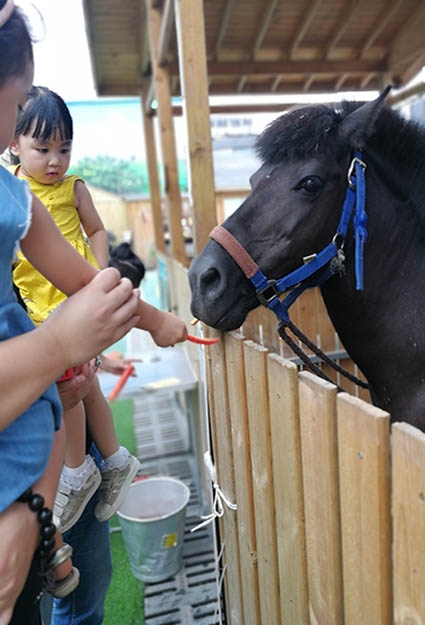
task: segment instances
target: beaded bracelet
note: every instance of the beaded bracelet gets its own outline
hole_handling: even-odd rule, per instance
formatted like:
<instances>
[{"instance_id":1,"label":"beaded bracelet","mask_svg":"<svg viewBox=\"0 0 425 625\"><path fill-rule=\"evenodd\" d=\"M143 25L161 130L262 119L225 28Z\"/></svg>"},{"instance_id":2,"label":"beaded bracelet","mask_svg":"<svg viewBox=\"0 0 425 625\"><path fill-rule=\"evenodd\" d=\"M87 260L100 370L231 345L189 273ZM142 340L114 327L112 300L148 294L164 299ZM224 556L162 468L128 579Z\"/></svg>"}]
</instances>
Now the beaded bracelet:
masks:
<instances>
[{"instance_id":1,"label":"beaded bracelet","mask_svg":"<svg viewBox=\"0 0 425 625\"><path fill-rule=\"evenodd\" d=\"M50 565L50 555L55 545L55 539L56 527L52 521L52 511L48 508L44 506L45 501L43 496L37 493L33 493L32 488L29 488L16 500L25 503L27 503L31 511L37 515L37 519L40 525L40 543L37 551L40 563L40 572L44 579L47 591L55 586L55 575Z\"/></svg>"}]
</instances>

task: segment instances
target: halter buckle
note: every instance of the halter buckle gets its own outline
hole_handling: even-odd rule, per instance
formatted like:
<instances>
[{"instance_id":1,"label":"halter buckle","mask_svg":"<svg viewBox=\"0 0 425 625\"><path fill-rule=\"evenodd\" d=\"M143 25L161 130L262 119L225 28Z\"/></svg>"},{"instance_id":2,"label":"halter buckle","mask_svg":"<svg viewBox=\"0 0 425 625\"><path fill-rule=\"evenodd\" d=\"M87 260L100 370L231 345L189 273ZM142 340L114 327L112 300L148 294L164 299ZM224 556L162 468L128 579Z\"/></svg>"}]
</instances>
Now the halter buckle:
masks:
<instances>
[{"instance_id":1,"label":"halter buckle","mask_svg":"<svg viewBox=\"0 0 425 625\"><path fill-rule=\"evenodd\" d=\"M262 305L267 307L272 300L279 296L279 292L276 288L276 280L268 280L267 283L268 283L266 287L260 291L257 291L257 297Z\"/></svg>"},{"instance_id":2,"label":"halter buckle","mask_svg":"<svg viewBox=\"0 0 425 625\"><path fill-rule=\"evenodd\" d=\"M353 179L354 178L356 177L355 168L356 164L357 164L364 169L362 170L365 171L367 166L365 162L360 158L356 156L354 156L350 164L350 166L347 174L348 184L351 190L354 190L355 186Z\"/></svg>"}]
</instances>

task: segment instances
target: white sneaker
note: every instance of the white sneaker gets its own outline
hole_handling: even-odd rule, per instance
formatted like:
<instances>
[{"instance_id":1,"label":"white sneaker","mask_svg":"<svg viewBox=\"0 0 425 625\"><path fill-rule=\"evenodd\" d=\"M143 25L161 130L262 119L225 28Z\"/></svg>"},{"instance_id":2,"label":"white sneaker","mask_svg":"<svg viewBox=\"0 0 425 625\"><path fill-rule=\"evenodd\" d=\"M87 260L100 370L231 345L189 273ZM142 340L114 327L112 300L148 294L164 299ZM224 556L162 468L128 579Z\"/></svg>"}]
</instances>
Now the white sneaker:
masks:
<instances>
[{"instance_id":1,"label":"white sneaker","mask_svg":"<svg viewBox=\"0 0 425 625\"><path fill-rule=\"evenodd\" d=\"M123 501L130 485L140 468L139 460L133 456L129 454L127 463L120 469L113 469L102 471L101 475L102 479L99 494L99 499L95 509L95 516L101 522L110 519L117 510Z\"/></svg>"},{"instance_id":2,"label":"white sneaker","mask_svg":"<svg viewBox=\"0 0 425 625\"><path fill-rule=\"evenodd\" d=\"M89 469L86 480L81 488L75 489L60 480L54 506L54 523L60 533L66 532L79 520L86 506L100 485L102 480L100 472L92 458L88 456Z\"/></svg>"}]
</instances>

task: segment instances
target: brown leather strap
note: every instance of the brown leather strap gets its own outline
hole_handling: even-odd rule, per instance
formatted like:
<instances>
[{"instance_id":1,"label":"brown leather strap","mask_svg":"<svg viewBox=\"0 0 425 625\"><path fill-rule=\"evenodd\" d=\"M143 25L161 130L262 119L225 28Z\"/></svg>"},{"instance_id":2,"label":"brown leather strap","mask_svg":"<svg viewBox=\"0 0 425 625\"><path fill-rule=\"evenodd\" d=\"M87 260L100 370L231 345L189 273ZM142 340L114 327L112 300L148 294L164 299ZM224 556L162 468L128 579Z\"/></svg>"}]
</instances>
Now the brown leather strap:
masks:
<instances>
[{"instance_id":1,"label":"brown leather strap","mask_svg":"<svg viewBox=\"0 0 425 625\"><path fill-rule=\"evenodd\" d=\"M255 275L259 268L257 264L233 236L231 233L221 226L217 226L210 232L210 238L211 238L222 246L239 266L248 279Z\"/></svg>"}]
</instances>

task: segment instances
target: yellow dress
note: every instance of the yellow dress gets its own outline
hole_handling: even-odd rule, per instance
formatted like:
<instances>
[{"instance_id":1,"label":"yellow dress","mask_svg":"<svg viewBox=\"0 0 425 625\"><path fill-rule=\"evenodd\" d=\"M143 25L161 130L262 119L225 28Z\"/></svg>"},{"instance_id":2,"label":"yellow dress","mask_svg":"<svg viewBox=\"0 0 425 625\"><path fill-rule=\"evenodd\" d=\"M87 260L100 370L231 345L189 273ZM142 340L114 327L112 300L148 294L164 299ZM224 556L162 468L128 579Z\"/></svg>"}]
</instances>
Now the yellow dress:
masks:
<instances>
[{"instance_id":1,"label":"yellow dress","mask_svg":"<svg viewBox=\"0 0 425 625\"><path fill-rule=\"evenodd\" d=\"M78 212L75 206L74 193L75 182L82 179L74 175L67 176L62 180L48 185L40 184L36 180L19 175L19 165L8 169L19 177L28 180L31 190L45 205L63 235L81 255L85 257L95 268L99 266L92 251L86 242L83 233ZM21 252L18 252L18 260L13 269L13 279L27 308L28 313L36 326L43 322L48 316L67 297L55 287L40 273L33 267ZM67 271L66 266L62 270Z\"/></svg>"}]
</instances>

